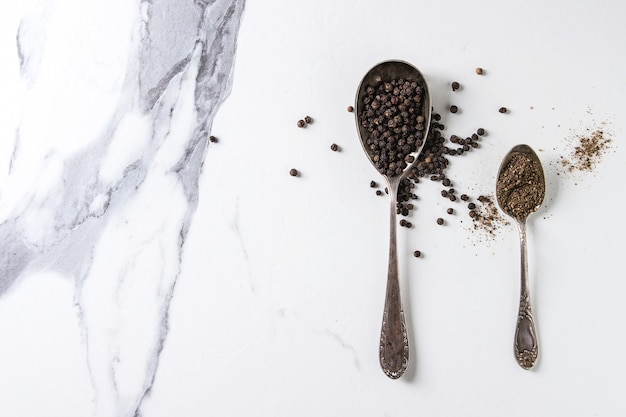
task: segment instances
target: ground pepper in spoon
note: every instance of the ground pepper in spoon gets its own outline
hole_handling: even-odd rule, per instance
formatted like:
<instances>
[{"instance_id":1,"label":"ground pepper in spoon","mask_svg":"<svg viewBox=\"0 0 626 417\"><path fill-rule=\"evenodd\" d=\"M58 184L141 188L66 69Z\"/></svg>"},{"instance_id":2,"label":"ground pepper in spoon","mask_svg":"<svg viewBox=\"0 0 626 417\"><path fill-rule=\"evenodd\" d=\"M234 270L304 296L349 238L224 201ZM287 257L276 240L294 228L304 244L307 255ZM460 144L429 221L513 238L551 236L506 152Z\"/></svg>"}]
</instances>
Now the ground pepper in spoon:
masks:
<instances>
[{"instance_id":1,"label":"ground pepper in spoon","mask_svg":"<svg viewBox=\"0 0 626 417\"><path fill-rule=\"evenodd\" d=\"M515 219L519 230L521 253L521 288L520 303L514 342L514 355L519 365L526 370L532 368L536 362L539 350L534 319L531 306L528 273L526 225L526 221L529 215L536 211L543 202L545 194L545 178L541 163L535 152L527 145L517 145L504 157L499 170L496 186L496 195L499 206L508 215Z\"/></svg>"}]
</instances>

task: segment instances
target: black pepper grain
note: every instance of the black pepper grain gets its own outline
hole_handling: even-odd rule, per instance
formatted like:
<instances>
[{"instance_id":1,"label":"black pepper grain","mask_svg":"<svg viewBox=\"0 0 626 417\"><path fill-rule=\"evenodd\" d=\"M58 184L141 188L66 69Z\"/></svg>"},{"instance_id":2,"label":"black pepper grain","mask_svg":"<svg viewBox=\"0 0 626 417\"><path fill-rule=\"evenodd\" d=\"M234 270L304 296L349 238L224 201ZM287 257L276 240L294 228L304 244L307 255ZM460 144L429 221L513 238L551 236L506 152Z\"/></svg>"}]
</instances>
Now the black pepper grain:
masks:
<instances>
[{"instance_id":1,"label":"black pepper grain","mask_svg":"<svg viewBox=\"0 0 626 417\"><path fill-rule=\"evenodd\" d=\"M313 121L311 117L307 115L308 116L305 116L304 120L306 124L311 124Z\"/></svg>"},{"instance_id":2,"label":"black pepper grain","mask_svg":"<svg viewBox=\"0 0 626 417\"><path fill-rule=\"evenodd\" d=\"M454 209L452 208L448 208L447 211L447 213L451 215L452 214L454 213Z\"/></svg>"},{"instance_id":3,"label":"black pepper grain","mask_svg":"<svg viewBox=\"0 0 626 417\"><path fill-rule=\"evenodd\" d=\"M305 121L303 120L298 120L297 125L300 128L304 128L306 125Z\"/></svg>"},{"instance_id":4,"label":"black pepper grain","mask_svg":"<svg viewBox=\"0 0 626 417\"><path fill-rule=\"evenodd\" d=\"M474 210L476 207L477 206L473 203L469 203L467 207L469 208L467 209Z\"/></svg>"},{"instance_id":5,"label":"black pepper grain","mask_svg":"<svg viewBox=\"0 0 626 417\"><path fill-rule=\"evenodd\" d=\"M444 221L444 219L442 218L437 218L436 222L437 222L438 225L443 225Z\"/></svg>"},{"instance_id":6,"label":"black pepper grain","mask_svg":"<svg viewBox=\"0 0 626 417\"><path fill-rule=\"evenodd\" d=\"M413 256L417 258L421 257L421 251L417 250L415 251L414 251L413 255L415 255Z\"/></svg>"},{"instance_id":7,"label":"black pepper grain","mask_svg":"<svg viewBox=\"0 0 626 417\"><path fill-rule=\"evenodd\" d=\"M506 111L508 111L506 107L500 107L499 110L499 112L503 114L506 113L508 112Z\"/></svg>"},{"instance_id":8,"label":"black pepper grain","mask_svg":"<svg viewBox=\"0 0 626 417\"><path fill-rule=\"evenodd\" d=\"M209 141L213 143L217 143L218 141L217 137L211 135L210 137L209 135Z\"/></svg>"},{"instance_id":9,"label":"black pepper grain","mask_svg":"<svg viewBox=\"0 0 626 417\"><path fill-rule=\"evenodd\" d=\"M450 112L453 113L457 113L458 111L458 107L456 105L452 105L451 107L450 105Z\"/></svg>"},{"instance_id":10,"label":"black pepper grain","mask_svg":"<svg viewBox=\"0 0 626 417\"><path fill-rule=\"evenodd\" d=\"M331 150L334 151L338 151L338 145L333 143L330 147Z\"/></svg>"},{"instance_id":11,"label":"black pepper grain","mask_svg":"<svg viewBox=\"0 0 626 417\"><path fill-rule=\"evenodd\" d=\"M483 68L479 67L475 69L475 71L477 75L483 75L484 73L484 72Z\"/></svg>"},{"instance_id":12,"label":"black pepper grain","mask_svg":"<svg viewBox=\"0 0 626 417\"><path fill-rule=\"evenodd\" d=\"M297 169L293 168L289 171L289 173L290 175L296 177L294 176L298 176L299 173Z\"/></svg>"},{"instance_id":13,"label":"black pepper grain","mask_svg":"<svg viewBox=\"0 0 626 417\"><path fill-rule=\"evenodd\" d=\"M460 88L460 84L458 82L454 81L451 85L452 91L455 91L459 89Z\"/></svg>"},{"instance_id":14,"label":"black pepper grain","mask_svg":"<svg viewBox=\"0 0 626 417\"><path fill-rule=\"evenodd\" d=\"M354 107L352 106L348 106L347 109L348 112L352 112L354 111Z\"/></svg>"},{"instance_id":15,"label":"black pepper grain","mask_svg":"<svg viewBox=\"0 0 626 417\"><path fill-rule=\"evenodd\" d=\"M372 180L370 183L370 187L373 188L377 187L377 183L376 182Z\"/></svg>"},{"instance_id":16,"label":"black pepper grain","mask_svg":"<svg viewBox=\"0 0 626 417\"><path fill-rule=\"evenodd\" d=\"M478 128L476 132L479 136L483 136L485 133L485 129L481 128Z\"/></svg>"}]
</instances>

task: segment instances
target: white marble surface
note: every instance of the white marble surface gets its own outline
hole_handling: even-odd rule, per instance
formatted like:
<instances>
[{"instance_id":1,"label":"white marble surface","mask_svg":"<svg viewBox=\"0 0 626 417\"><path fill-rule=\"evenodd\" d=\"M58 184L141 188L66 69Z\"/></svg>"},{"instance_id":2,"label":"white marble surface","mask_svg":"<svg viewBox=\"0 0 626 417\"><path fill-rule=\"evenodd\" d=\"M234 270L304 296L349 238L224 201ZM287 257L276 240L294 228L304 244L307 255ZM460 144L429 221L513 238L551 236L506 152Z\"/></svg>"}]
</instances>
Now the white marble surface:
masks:
<instances>
[{"instance_id":1,"label":"white marble surface","mask_svg":"<svg viewBox=\"0 0 626 417\"><path fill-rule=\"evenodd\" d=\"M619 416L625 414L626 335L623 314L622 242L626 222L620 215L620 178L625 178L623 97L626 92L626 7L620 3L583 1L347 2L154 0L150 1L9 0L0 5L0 385L0 417L321 416L451 416ZM439 197L440 184L422 182L411 230L399 230L401 285L410 334L411 360L407 374L393 382L380 371L377 354L387 263L387 199L375 196L368 182L379 178L361 151L352 115L346 111L362 75L373 65L390 57L406 60L420 68L429 82L435 109L443 114L444 134L467 135L480 126L488 130L479 150L451 160L449 173L458 189L475 195L492 192L499 160L517 142L538 148L548 179L547 201L529 224L531 286L541 346L540 363L530 372L517 367L511 351L519 287L517 234L512 225L501 225L493 237L474 229L459 204L444 228L433 221L451 204ZM612 140L612 149L591 172L566 172L559 161L573 150L577 137L599 128ZM310 113L315 123L299 130L295 121ZM464 87L453 94L448 85L455 79ZM462 108L455 116L445 110L452 103ZM302 172L296 179L287 174L292 166ZM478 65L487 71L481 78L473 72ZM511 110L505 116L496 111L503 104ZM418 260L410 255L416 248L425 254ZM338 143L341 152L330 152L330 143ZM208 134L217 135L219 143L208 143Z\"/></svg>"}]
</instances>

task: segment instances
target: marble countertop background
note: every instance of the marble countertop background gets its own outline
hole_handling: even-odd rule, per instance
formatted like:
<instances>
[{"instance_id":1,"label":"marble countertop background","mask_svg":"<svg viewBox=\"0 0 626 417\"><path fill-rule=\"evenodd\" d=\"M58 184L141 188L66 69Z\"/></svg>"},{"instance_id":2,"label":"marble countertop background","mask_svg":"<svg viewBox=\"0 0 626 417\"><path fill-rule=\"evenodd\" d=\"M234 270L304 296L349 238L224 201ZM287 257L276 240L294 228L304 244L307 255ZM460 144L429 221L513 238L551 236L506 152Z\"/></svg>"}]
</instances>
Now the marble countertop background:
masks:
<instances>
[{"instance_id":1,"label":"marble countertop background","mask_svg":"<svg viewBox=\"0 0 626 417\"><path fill-rule=\"evenodd\" d=\"M0 8L0 417L342 416L620 416L626 414L626 336L623 309L626 284L621 273L626 222L619 214L622 201L619 180L625 178L624 151L626 74L626 5L616 1L480 2L168 0L132 1L10 0ZM410 229L399 229L401 288L410 335L411 359L407 373L397 381L384 376L377 360L387 264L388 202L369 187L370 180L382 181L361 150L352 113L347 112L361 78L376 62L400 58L417 66L425 75L446 136L487 129L479 149L451 160L448 171L458 189L475 196L493 193L495 173L504 154L515 144L526 143L538 150L548 180L546 202L528 223L531 288L541 346L540 361L532 371L521 370L513 358L512 347L519 288L519 248L516 228L503 222L490 234L475 226L458 203L443 227L434 223L451 203L439 197L440 183L422 181ZM563 167L581 138L601 130L611 145L590 172ZM308 114L314 122L301 130L295 122ZM455 115L446 110L453 103L462 110ZM450 82L458 81L463 88L453 93Z\"/></svg>"}]
</instances>

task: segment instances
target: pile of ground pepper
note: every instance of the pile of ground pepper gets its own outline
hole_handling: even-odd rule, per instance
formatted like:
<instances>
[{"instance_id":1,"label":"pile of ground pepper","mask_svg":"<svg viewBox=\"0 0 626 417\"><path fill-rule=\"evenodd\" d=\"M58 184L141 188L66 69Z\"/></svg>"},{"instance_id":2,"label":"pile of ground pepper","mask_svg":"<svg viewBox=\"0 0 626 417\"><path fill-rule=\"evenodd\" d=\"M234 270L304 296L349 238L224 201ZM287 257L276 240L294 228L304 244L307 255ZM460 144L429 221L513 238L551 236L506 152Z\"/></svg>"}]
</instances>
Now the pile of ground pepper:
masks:
<instances>
[{"instance_id":1,"label":"pile of ground pepper","mask_svg":"<svg viewBox=\"0 0 626 417\"><path fill-rule=\"evenodd\" d=\"M561 157L561 165L569 172L576 170L588 172L593 171L597 164L601 161L603 156L611 148L611 138L607 136L605 130L600 128L593 131L589 134L578 136L579 143L574 149L569 157Z\"/></svg>"},{"instance_id":2,"label":"pile of ground pepper","mask_svg":"<svg viewBox=\"0 0 626 417\"><path fill-rule=\"evenodd\" d=\"M499 204L505 213L517 219L523 219L536 210L543 200L545 195L545 183L543 177L541 165L534 159L524 152L514 152L509 160L503 168L499 176L496 187L496 196Z\"/></svg>"}]
</instances>

